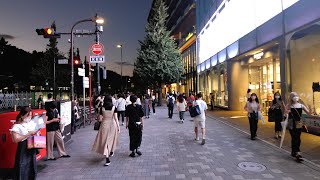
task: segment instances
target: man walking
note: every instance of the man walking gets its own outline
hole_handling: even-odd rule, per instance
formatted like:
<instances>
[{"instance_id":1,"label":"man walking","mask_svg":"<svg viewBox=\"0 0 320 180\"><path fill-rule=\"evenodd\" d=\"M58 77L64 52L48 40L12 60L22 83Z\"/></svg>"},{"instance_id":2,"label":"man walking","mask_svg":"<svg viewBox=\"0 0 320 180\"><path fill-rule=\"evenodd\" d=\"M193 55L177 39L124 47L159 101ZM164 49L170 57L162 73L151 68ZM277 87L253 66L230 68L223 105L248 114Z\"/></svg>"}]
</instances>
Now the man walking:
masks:
<instances>
[{"instance_id":1,"label":"man walking","mask_svg":"<svg viewBox=\"0 0 320 180\"><path fill-rule=\"evenodd\" d=\"M199 141L198 131L198 127L202 128L201 129L202 135L202 140L201 145L204 145L205 143L205 123L206 117L205 113L207 109L207 104L202 99L202 94L200 93L196 95L197 99L194 104L194 106L199 106L201 114L195 117L194 120L194 129L196 138L194 139L197 141Z\"/></svg>"},{"instance_id":2,"label":"man walking","mask_svg":"<svg viewBox=\"0 0 320 180\"><path fill-rule=\"evenodd\" d=\"M173 113L173 111L175 99L172 94L173 93L169 93L169 95L167 99L168 114L169 118L172 119Z\"/></svg>"}]
</instances>

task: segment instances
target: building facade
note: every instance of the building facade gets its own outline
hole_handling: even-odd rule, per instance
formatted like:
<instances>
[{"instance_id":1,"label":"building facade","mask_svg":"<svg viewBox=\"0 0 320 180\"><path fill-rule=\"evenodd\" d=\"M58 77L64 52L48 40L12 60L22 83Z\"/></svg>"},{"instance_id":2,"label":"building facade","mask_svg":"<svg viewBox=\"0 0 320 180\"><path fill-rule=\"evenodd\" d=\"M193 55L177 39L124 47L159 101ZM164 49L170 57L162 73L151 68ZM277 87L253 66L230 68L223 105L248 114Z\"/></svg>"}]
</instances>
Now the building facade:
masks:
<instances>
[{"instance_id":1,"label":"building facade","mask_svg":"<svg viewBox=\"0 0 320 180\"><path fill-rule=\"evenodd\" d=\"M183 93L189 94L190 92L197 93L197 84L196 61L196 25L196 4L195 0L190 0L186 1L182 0L163 0L168 8L167 12L169 16L167 20L167 30L171 31L171 35L175 40L181 53L181 55L185 71L185 73L182 80L176 83L171 84L167 84L163 86L163 96L166 92Z\"/></svg>"},{"instance_id":2,"label":"building facade","mask_svg":"<svg viewBox=\"0 0 320 180\"><path fill-rule=\"evenodd\" d=\"M283 98L287 100L289 93L293 91L298 93L300 97L310 109L314 112L320 113L320 89L319 85L320 77L320 38L320 1L300 0L281 0L277 1L263 0L248 0L244 1L230 0L214 0L212 1L197 1L197 74L199 78L198 91L204 93L208 102L208 94L213 93L215 101L215 105L233 110L242 110L246 102L246 93L248 88L257 94L262 106L262 110L266 113L275 92L280 92Z\"/></svg>"}]
</instances>

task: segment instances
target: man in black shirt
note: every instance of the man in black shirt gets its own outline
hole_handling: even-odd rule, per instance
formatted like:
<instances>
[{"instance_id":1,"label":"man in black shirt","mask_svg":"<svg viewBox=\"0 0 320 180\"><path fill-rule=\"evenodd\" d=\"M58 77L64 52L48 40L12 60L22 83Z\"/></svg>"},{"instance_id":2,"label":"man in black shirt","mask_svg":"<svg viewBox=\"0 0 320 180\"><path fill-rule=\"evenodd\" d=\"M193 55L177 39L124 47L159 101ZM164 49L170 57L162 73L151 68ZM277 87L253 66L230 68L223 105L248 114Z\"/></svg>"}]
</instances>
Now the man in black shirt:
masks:
<instances>
[{"instance_id":1,"label":"man in black shirt","mask_svg":"<svg viewBox=\"0 0 320 180\"><path fill-rule=\"evenodd\" d=\"M55 140L57 146L58 152L61 158L62 157L66 158L70 157L70 156L66 154L65 150L64 143L60 129L60 120L59 113L56 107L56 102L54 101L49 101L51 102L46 102L46 108L48 107L46 115L47 117L46 125L47 137L47 160L56 160L56 159L53 155L53 145Z\"/></svg>"}]
</instances>

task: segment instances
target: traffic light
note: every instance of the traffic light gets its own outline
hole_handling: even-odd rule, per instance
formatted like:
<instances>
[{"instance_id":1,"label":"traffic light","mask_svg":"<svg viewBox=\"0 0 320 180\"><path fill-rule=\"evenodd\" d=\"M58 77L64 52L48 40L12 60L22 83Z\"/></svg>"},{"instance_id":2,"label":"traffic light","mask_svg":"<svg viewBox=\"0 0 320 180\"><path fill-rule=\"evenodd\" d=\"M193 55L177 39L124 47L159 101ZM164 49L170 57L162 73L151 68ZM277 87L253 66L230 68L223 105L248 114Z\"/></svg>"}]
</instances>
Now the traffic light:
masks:
<instances>
[{"instance_id":1,"label":"traffic light","mask_svg":"<svg viewBox=\"0 0 320 180\"><path fill-rule=\"evenodd\" d=\"M53 28L43 28L41 29L36 29L37 34L39 35L43 35L44 38L60 38L61 36L60 34L55 32Z\"/></svg>"},{"instance_id":2,"label":"traffic light","mask_svg":"<svg viewBox=\"0 0 320 180\"><path fill-rule=\"evenodd\" d=\"M80 60L78 59L74 59L74 64L76 65L80 65Z\"/></svg>"}]
</instances>

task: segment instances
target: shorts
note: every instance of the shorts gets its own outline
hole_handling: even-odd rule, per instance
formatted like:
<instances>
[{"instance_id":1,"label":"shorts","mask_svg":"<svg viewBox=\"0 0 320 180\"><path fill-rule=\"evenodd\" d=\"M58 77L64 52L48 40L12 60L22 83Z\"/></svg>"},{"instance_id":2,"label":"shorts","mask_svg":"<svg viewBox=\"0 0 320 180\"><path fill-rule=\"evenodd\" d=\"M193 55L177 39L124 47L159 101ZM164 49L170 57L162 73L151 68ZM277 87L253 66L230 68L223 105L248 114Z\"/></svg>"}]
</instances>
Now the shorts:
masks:
<instances>
[{"instance_id":1,"label":"shorts","mask_svg":"<svg viewBox=\"0 0 320 180\"><path fill-rule=\"evenodd\" d=\"M194 127L196 127L205 128L205 121L194 120Z\"/></svg>"}]
</instances>

